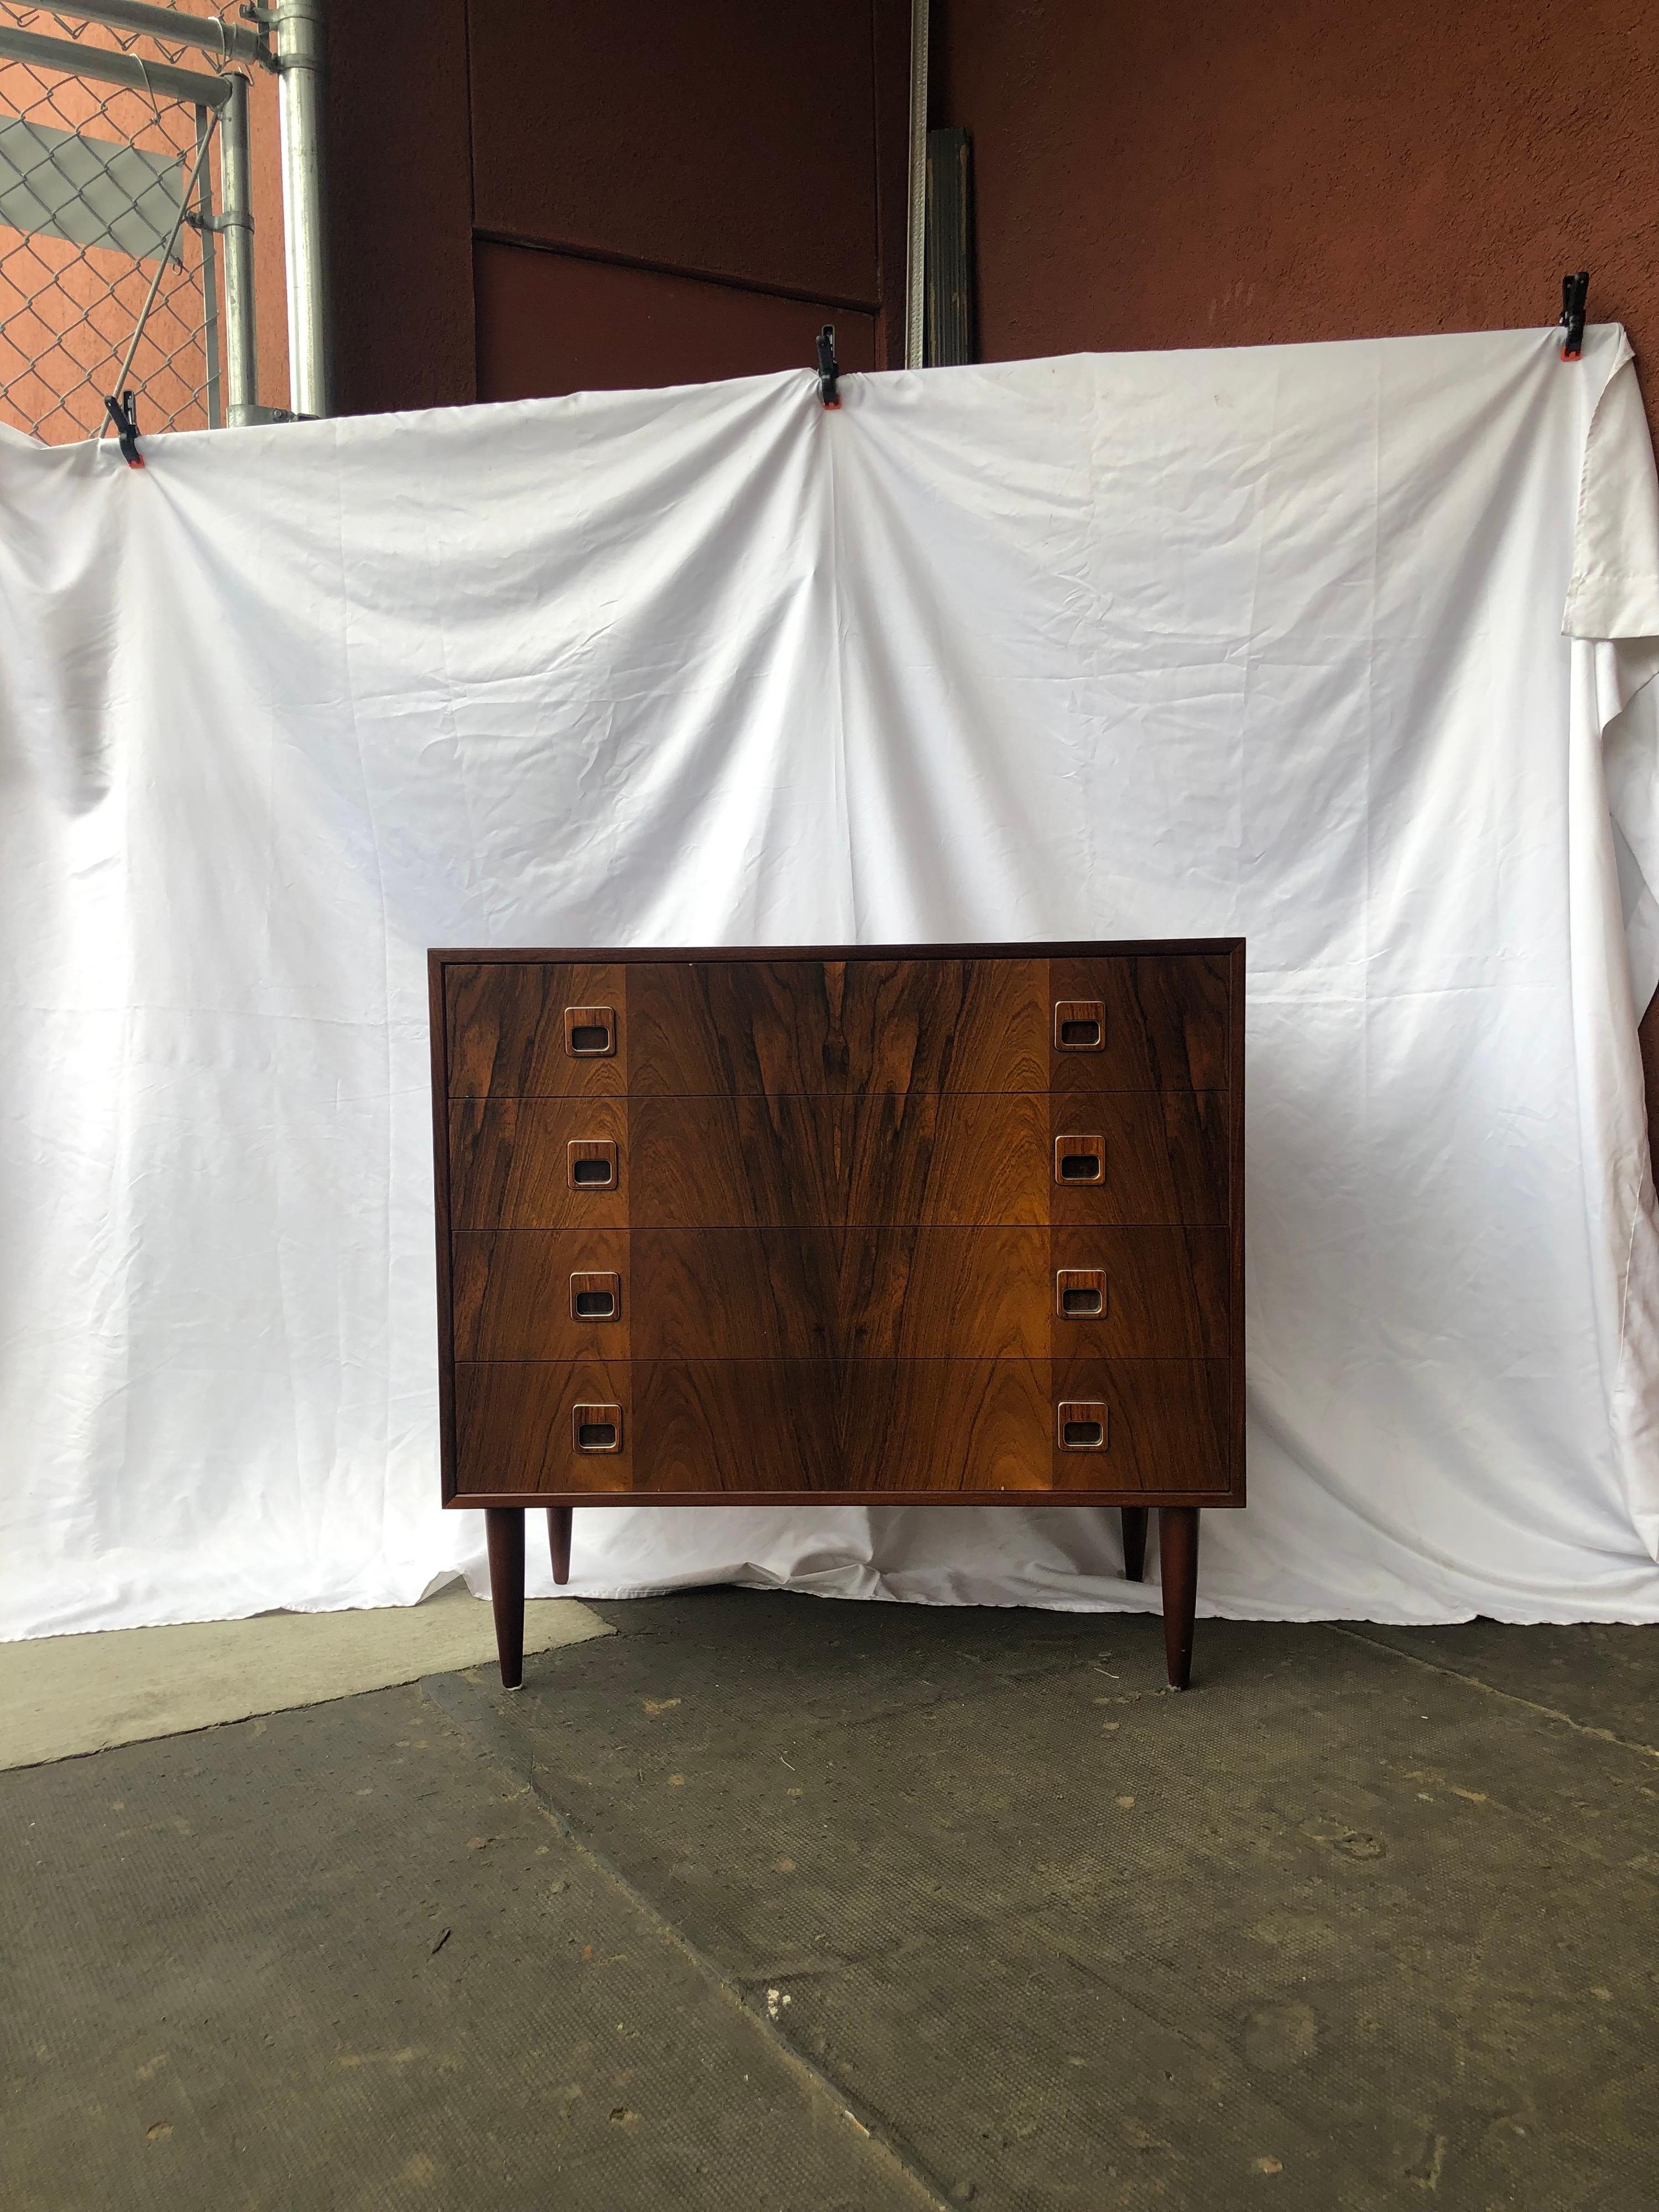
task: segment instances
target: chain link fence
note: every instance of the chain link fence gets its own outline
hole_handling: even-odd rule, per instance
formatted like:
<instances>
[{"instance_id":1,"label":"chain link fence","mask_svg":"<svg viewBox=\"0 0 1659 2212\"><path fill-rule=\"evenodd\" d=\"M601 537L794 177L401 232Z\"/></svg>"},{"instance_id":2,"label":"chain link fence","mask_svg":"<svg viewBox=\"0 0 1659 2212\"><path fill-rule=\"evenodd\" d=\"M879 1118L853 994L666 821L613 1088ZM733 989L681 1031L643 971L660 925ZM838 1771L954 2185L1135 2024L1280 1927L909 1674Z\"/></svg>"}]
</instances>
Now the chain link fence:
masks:
<instances>
[{"instance_id":1,"label":"chain link fence","mask_svg":"<svg viewBox=\"0 0 1659 2212\"><path fill-rule=\"evenodd\" d=\"M132 32L0 0L0 421L50 444L96 436L106 425L106 398L128 386L138 393L143 428L149 430L214 428L227 420L221 216L215 214L226 156L218 127L230 87L213 59L148 32ZM135 82L106 82L121 70Z\"/></svg>"}]
</instances>

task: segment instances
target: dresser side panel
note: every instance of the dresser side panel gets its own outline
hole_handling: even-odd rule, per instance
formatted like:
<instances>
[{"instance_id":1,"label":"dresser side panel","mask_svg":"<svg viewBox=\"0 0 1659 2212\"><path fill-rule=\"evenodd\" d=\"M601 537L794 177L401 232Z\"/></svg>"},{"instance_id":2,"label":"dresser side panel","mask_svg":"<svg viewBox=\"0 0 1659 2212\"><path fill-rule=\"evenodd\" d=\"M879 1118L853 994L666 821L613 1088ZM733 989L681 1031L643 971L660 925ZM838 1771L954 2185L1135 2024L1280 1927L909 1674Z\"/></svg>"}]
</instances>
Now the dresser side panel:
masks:
<instances>
[{"instance_id":1,"label":"dresser side panel","mask_svg":"<svg viewBox=\"0 0 1659 2212\"><path fill-rule=\"evenodd\" d=\"M429 1042L432 1092L440 1462L441 1496L446 1505L454 1498L457 1484L457 1466L452 1267L448 1051L445 963L435 951L428 958Z\"/></svg>"}]
</instances>

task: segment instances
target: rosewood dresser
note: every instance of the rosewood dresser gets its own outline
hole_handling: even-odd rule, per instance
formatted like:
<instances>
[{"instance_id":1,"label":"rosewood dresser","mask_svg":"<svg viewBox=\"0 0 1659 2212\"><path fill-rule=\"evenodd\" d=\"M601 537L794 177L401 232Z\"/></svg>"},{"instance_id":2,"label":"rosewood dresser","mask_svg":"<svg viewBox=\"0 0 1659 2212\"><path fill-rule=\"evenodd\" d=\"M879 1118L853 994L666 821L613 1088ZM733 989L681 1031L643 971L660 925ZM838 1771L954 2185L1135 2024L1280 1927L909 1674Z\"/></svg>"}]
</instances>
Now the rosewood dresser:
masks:
<instances>
[{"instance_id":1,"label":"rosewood dresser","mask_svg":"<svg viewBox=\"0 0 1659 2212\"><path fill-rule=\"evenodd\" d=\"M713 1502L1062 1504L1121 1510L1127 1574L1140 1578L1149 1507L1158 1508L1168 1673L1183 1687L1190 1673L1200 1507L1243 1504L1243 941L653 952L434 951L429 957L435 1129L442 1472L446 1505L485 1510L502 1681L521 1679L525 1508L547 1507L556 1580L567 1579L574 1507Z\"/></svg>"}]
</instances>

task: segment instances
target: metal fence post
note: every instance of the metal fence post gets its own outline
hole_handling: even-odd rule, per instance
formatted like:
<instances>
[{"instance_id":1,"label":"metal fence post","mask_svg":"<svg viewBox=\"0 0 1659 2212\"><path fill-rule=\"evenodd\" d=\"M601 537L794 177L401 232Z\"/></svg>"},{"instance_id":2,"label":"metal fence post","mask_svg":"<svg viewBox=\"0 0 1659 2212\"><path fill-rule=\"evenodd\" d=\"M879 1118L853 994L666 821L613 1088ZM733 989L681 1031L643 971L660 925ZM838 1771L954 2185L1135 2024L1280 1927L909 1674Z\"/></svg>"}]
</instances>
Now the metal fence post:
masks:
<instances>
[{"instance_id":1,"label":"metal fence post","mask_svg":"<svg viewBox=\"0 0 1659 2212\"><path fill-rule=\"evenodd\" d=\"M217 224L224 240L225 349L228 423L234 428L263 417L257 403L257 344L248 141L248 81L238 72L226 73L231 93L221 116L221 211Z\"/></svg>"},{"instance_id":2,"label":"metal fence post","mask_svg":"<svg viewBox=\"0 0 1659 2212\"><path fill-rule=\"evenodd\" d=\"M325 0L275 0L273 11L278 67L288 297L290 406L300 415L325 416L332 411L324 166Z\"/></svg>"},{"instance_id":3,"label":"metal fence post","mask_svg":"<svg viewBox=\"0 0 1659 2212\"><path fill-rule=\"evenodd\" d=\"M214 213L211 174L204 153L215 125L210 111L198 106L194 112L198 179L196 210L185 212L185 220L196 228L200 240L205 371L205 402L209 428L222 428L225 420L219 363L219 317L215 243L219 226Z\"/></svg>"}]
</instances>

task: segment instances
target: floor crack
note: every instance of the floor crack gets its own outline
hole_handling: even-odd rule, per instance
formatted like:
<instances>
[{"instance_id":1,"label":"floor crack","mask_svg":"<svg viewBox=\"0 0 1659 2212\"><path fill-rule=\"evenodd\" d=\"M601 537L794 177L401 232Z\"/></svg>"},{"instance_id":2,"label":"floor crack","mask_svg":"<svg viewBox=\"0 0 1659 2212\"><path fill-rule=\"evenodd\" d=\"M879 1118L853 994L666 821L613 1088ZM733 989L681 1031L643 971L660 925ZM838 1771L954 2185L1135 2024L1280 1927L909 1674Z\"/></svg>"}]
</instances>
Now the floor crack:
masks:
<instances>
[{"instance_id":1,"label":"floor crack","mask_svg":"<svg viewBox=\"0 0 1659 2212\"><path fill-rule=\"evenodd\" d=\"M626 1899L647 1925L669 1942L760 2028L782 2058L840 2111L893 2174L938 2212L950 2212L943 2187L898 2130L863 2099L835 2081L766 2008L751 2003L745 1984L705 1951L579 1826L534 1773L533 1751L518 1738L509 1719L489 1705L456 1695L447 1677L423 1675L416 1685L420 1695L461 1738L475 1759L517 1781L563 1841ZM522 1769L527 1761L532 1768L527 1781Z\"/></svg>"},{"instance_id":2,"label":"floor crack","mask_svg":"<svg viewBox=\"0 0 1659 2212\"><path fill-rule=\"evenodd\" d=\"M1477 1691L1547 1718L1591 1739L1634 1753L1659 1763L1659 1747L1578 1720L1561 1710L1497 1686L1455 1668L1412 1653L1343 1624L1328 1622L1322 1625L1332 1632L1419 1668L1438 1674Z\"/></svg>"}]
</instances>

